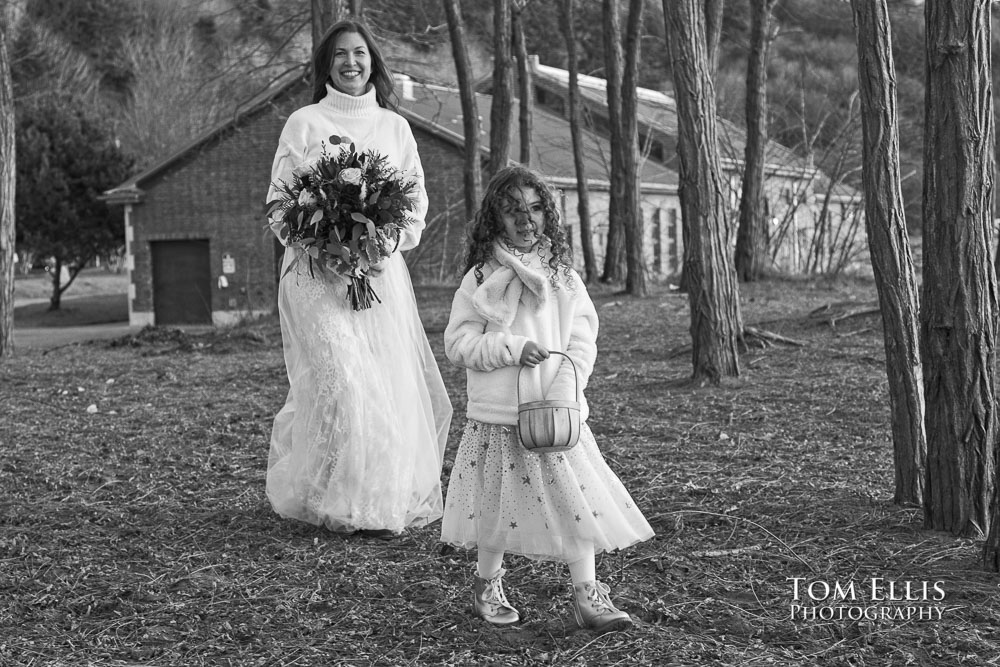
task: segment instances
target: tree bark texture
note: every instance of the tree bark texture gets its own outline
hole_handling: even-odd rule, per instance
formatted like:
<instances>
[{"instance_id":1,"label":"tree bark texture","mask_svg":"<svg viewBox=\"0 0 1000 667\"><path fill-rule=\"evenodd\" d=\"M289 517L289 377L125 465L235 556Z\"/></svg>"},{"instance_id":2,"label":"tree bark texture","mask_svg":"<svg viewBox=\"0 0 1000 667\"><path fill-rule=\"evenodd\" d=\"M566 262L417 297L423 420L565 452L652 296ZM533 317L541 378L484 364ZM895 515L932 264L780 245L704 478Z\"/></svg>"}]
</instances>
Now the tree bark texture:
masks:
<instances>
[{"instance_id":1,"label":"tree bark texture","mask_svg":"<svg viewBox=\"0 0 1000 667\"><path fill-rule=\"evenodd\" d=\"M725 0L704 0L706 46L708 63L713 79L717 71L723 21L724 7ZM756 1L751 0L751 4Z\"/></svg>"},{"instance_id":2,"label":"tree bark texture","mask_svg":"<svg viewBox=\"0 0 1000 667\"><path fill-rule=\"evenodd\" d=\"M625 279L626 267L623 199L622 181L620 177L624 172L622 145L624 140L622 122L622 80L624 65L624 55L622 45L620 13L620 0L602 0L603 33L610 142L611 146L611 189L609 201L608 224L602 282L619 282Z\"/></svg>"},{"instance_id":3,"label":"tree bark texture","mask_svg":"<svg viewBox=\"0 0 1000 667\"><path fill-rule=\"evenodd\" d=\"M519 114L519 161L526 166L530 166L531 158L533 98L532 91L532 82L522 20L522 8L516 0L512 6L512 44L518 68Z\"/></svg>"},{"instance_id":4,"label":"tree bark texture","mask_svg":"<svg viewBox=\"0 0 1000 667\"><path fill-rule=\"evenodd\" d=\"M510 127L513 102L512 98L513 76L511 60L511 15L510 0L494 0L494 63L492 85L492 98L490 128L490 150L489 173L491 177L508 164L510 149Z\"/></svg>"},{"instance_id":5,"label":"tree bark texture","mask_svg":"<svg viewBox=\"0 0 1000 667\"><path fill-rule=\"evenodd\" d=\"M755 281L763 276L767 258L766 216L764 210L764 177L766 148L768 136L767 125L767 60L770 41L769 29L770 15L775 0L750 0L751 21L750 38L750 49L747 66L745 111L747 130L735 258L735 265L738 278L744 282Z\"/></svg>"},{"instance_id":6,"label":"tree bark texture","mask_svg":"<svg viewBox=\"0 0 1000 667\"><path fill-rule=\"evenodd\" d=\"M598 272L594 250L589 204L589 195L585 165L579 94L578 77L579 72L573 4L574 0L560 0L559 5L560 10L559 15L566 43L567 53L568 85L568 113L573 150L574 166L577 183L577 209L579 221L579 232L584 265L584 280L589 283L597 279Z\"/></svg>"},{"instance_id":7,"label":"tree bark texture","mask_svg":"<svg viewBox=\"0 0 1000 667\"><path fill-rule=\"evenodd\" d=\"M13 352L14 274L15 228L15 175L16 171L15 136L15 111L6 39L7 21L0 21L0 358L12 356Z\"/></svg>"},{"instance_id":8,"label":"tree bark texture","mask_svg":"<svg viewBox=\"0 0 1000 667\"><path fill-rule=\"evenodd\" d=\"M482 192L481 127L473 83L471 64L466 45L464 21L461 12L459 0L443 0L448 23L453 56L456 69L463 120L464 146L464 192L466 220L471 221L480 204Z\"/></svg>"},{"instance_id":9,"label":"tree bark texture","mask_svg":"<svg viewBox=\"0 0 1000 667\"><path fill-rule=\"evenodd\" d=\"M923 236L924 246L921 327L926 407L927 475L924 510L926 527L966 536L979 536L988 529L996 463L997 425L996 383L997 285L991 262L994 122L990 70L990 0L927 0L925 7L927 65L925 102Z\"/></svg>"},{"instance_id":10,"label":"tree bark texture","mask_svg":"<svg viewBox=\"0 0 1000 667\"><path fill-rule=\"evenodd\" d=\"M328 29L341 18L342 12L342 0L311 0L312 34L312 41L313 49L317 48L323 36Z\"/></svg>"},{"instance_id":11,"label":"tree bark texture","mask_svg":"<svg viewBox=\"0 0 1000 667\"><path fill-rule=\"evenodd\" d=\"M644 247L644 219L641 204L641 183L640 166L642 162L639 150L638 125L638 61L641 50L643 0L630 0L626 28L624 50L625 59L621 90L621 110L622 140L619 148L623 167L620 186L622 201L622 219L624 226L626 253L626 292L632 296L642 297L647 295L646 270Z\"/></svg>"},{"instance_id":12,"label":"tree bark texture","mask_svg":"<svg viewBox=\"0 0 1000 667\"><path fill-rule=\"evenodd\" d=\"M678 148L684 255L684 270L687 277L691 319L693 382L718 384L724 377L735 377L740 374L738 344L743 328L726 214L718 142L715 88L708 68L702 0L663 0L667 39L672 62L678 121Z\"/></svg>"},{"instance_id":13,"label":"tree bark texture","mask_svg":"<svg viewBox=\"0 0 1000 667\"><path fill-rule=\"evenodd\" d=\"M896 503L922 504L926 471L926 448L923 375L920 357L917 282L908 242L901 183L895 70L891 48L892 42L887 0L852 0L859 64L859 85L863 139L863 180L865 193L865 219L871 259L882 317L893 441Z\"/></svg>"}]
</instances>

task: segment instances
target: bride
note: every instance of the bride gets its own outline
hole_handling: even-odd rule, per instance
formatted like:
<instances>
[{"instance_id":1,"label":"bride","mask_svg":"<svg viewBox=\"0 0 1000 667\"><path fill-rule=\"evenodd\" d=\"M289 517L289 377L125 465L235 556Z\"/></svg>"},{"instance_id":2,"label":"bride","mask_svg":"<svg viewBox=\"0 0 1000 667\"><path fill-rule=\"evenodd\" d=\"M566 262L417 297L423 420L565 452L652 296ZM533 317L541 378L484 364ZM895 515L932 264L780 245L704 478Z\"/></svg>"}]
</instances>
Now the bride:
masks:
<instances>
[{"instance_id":1,"label":"bride","mask_svg":"<svg viewBox=\"0 0 1000 667\"><path fill-rule=\"evenodd\" d=\"M420 320L407 268L399 251L384 261L370 284L381 301L362 311L353 310L346 296L348 280L329 271L310 270L309 261L293 262L301 249L288 247L285 251L278 298L285 362L290 386L286 402L273 421L265 492L277 514L342 532L360 531L383 537L434 521L442 515L441 469L452 409ZM383 155L418 186L412 224L401 234L400 251L418 245L428 204L417 148L409 125L393 108L393 79L376 44L364 25L344 20L330 28L313 55L314 102L292 113L282 130L272 168L272 184L267 201L274 199L277 184L290 181L294 168L318 157L331 135L351 138L359 152L371 149ZM279 232L281 220L271 220L272 229Z\"/></svg>"}]
</instances>

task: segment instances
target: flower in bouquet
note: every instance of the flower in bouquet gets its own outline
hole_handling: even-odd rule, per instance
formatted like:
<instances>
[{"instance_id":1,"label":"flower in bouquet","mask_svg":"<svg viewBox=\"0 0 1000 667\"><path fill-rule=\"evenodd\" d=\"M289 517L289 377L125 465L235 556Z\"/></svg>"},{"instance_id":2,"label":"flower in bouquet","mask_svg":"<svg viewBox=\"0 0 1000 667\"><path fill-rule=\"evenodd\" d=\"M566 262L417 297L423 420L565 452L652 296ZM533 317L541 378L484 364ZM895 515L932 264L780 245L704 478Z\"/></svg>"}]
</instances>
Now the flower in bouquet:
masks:
<instances>
[{"instance_id":1,"label":"flower in bouquet","mask_svg":"<svg viewBox=\"0 0 1000 667\"><path fill-rule=\"evenodd\" d=\"M312 267L329 270L348 278L348 296L355 311L371 307L373 299L380 302L369 280L372 268L390 256L398 245L402 230L413 222L406 214L413 210L415 183L406 179L381 155L374 151L358 152L351 141L334 135L329 138L330 145L341 149L331 153L325 143L320 157L293 170L290 182L282 181L274 184L278 197L265 205L268 217L277 224L278 233L283 242L304 250L295 258L307 257ZM286 268L285 275L293 268L294 262Z\"/></svg>"}]
</instances>

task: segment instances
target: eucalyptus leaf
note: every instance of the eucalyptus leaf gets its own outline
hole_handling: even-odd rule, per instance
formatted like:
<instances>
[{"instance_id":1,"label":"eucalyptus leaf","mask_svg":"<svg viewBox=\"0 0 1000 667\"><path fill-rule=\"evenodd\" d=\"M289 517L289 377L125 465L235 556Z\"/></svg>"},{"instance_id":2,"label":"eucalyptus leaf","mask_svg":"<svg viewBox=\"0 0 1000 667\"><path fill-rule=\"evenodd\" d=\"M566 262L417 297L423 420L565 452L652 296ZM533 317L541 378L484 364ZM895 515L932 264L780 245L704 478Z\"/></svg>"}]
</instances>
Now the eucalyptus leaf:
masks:
<instances>
[{"instance_id":1,"label":"eucalyptus leaf","mask_svg":"<svg viewBox=\"0 0 1000 667\"><path fill-rule=\"evenodd\" d=\"M282 274L282 278L290 272L297 264L302 256L302 255L296 254L293 258L288 264Z\"/></svg>"}]
</instances>

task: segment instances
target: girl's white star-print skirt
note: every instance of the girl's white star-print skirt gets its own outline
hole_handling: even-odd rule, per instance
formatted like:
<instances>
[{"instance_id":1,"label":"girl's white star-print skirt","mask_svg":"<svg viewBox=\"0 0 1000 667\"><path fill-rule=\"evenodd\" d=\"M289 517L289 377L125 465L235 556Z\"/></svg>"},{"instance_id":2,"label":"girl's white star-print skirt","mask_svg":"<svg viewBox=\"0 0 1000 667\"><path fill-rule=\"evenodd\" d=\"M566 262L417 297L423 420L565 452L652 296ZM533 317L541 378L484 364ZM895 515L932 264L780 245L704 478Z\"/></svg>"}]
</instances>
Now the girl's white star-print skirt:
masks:
<instances>
[{"instance_id":1,"label":"girl's white star-print skirt","mask_svg":"<svg viewBox=\"0 0 1000 667\"><path fill-rule=\"evenodd\" d=\"M515 427L483 423L470 419L466 425L448 484L442 528L442 542L465 548L480 548L517 554L540 560L575 560L592 542L595 554L625 548L652 537L654 532L615 473L609 468L587 424L582 423L580 438L576 446L565 452L538 454L525 450L519 441Z\"/></svg>"}]
</instances>

